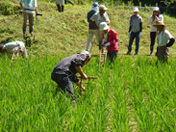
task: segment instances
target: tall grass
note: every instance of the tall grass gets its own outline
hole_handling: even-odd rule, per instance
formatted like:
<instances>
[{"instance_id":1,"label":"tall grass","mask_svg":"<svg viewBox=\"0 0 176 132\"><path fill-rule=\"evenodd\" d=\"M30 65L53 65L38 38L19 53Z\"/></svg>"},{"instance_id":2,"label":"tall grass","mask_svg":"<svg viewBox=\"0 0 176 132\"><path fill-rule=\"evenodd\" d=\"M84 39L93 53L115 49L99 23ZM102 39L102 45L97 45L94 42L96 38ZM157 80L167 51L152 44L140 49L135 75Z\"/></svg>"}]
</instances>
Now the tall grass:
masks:
<instances>
[{"instance_id":1,"label":"tall grass","mask_svg":"<svg viewBox=\"0 0 176 132\"><path fill-rule=\"evenodd\" d=\"M176 109L175 98L176 85L175 83L176 79L175 64L175 60L170 60L168 64L163 64L157 63L156 59L150 60L150 58L143 57L135 58L133 56L127 57L119 57L112 68L107 64L99 73L98 68L98 57L93 57L89 64L83 68L86 74L96 76L99 78L95 80L90 80L88 85L86 85L86 92L81 96L78 86L74 85L74 89L75 93L78 98L76 106L74 108L68 95L59 90L55 96L55 92L57 87L56 83L51 80L50 75L55 65L62 57L52 57L46 56L39 59L36 57L26 60L19 58L11 64L9 59L6 57L1 58L0 63L0 74L1 78L0 95L0 131L97 131L127 131L175 131L176 127L175 120Z\"/></svg>"}]
</instances>

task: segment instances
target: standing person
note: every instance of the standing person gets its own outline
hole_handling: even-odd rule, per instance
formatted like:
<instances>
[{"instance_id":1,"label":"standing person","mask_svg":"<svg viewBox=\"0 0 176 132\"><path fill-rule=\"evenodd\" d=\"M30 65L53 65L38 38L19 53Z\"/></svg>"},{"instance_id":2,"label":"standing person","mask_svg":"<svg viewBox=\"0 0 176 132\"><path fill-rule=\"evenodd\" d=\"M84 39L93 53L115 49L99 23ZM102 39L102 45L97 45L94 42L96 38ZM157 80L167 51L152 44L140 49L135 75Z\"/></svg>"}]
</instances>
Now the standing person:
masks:
<instances>
[{"instance_id":1,"label":"standing person","mask_svg":"<svg viewBox=\"0 0 176 132\"><path fill-rule=\"evenodd\" d=\"M56 0L56 5L58 9L59 12L64 12L64 8L65 0Z\"/></svg>"},{"instance_id":2,"label":"standing person","mask_svg":"<svg viewBox=\"0 0 176 132\"><path fill-rule=\"evenodd\" d=\"M166 30L166 26L165 25L162 21L158 21L158 22L155 23L157 24L152 25L157 28L158 33L157 40L158 38L158 42L157 51L155 55L157 56L158 60L160 60L162 62L167 62L169 54L169 50L168 47L171 47L175 41L174 37L172 36L168 30Z\"/></svg>"},{"instance_id":3,"label":"standing person","mask_svg":"<svg viewBox=\"0 0 176 132\"><path fill-rule=\"evenodd\" d=\"M108 54L107 52L107 54L109 58L111 63L115 60L113 59L117 57L118 49L118 42L117 44L118 40L117 33L115 32L116 31L110 28L109 27L106 22L102 22L101 24L100 22L100 31L103 31L103 46L107 47Z\"/></svg>"},{"instance_id":4,"label":"standing person","mask_svg":"<svg viewBox=\"0 0 176 132\"><path fill-rule=\"evenodd\" d=\"M87 43L86 50L89 51L90 44L92 40L94 35L97 35L97 31L94 25L90 23L90 19L94 14L98 12L98 8L99 6L97 2L95 2L92 6L91 11L88 12L87 16L87 20L89 23L89 33Z\"/></svg>"},{"instance_id":5,"label":"standing person","mask_svg":"<svg viewBox=\"0 0 176 132\"><path fill-rule=\"evenodd\" d=\"M142 17L138 14L139 10L136 6L133 11L133 14L130 18L130 25L128 35L130 39L129 40L128 52L125 54L130 55L131 53L133 41L136 37L136 44L135 55L138 55L139 45L140 38L142 35Z\"/></svg>"},{"instance_id":6,"label":"standing person","mask_svg":"<svg viewBox=\"0 0 176 132\"><path fill-rule=\"evenodd\" d=\"M87 75L83 73L82 67L86 65L89 61L91 57L91 56L88 51L82 51L81 53L75 54L71 56L65 58L60 61L56 66L53 71L51 75L52 80L56 82L64 92L67 90L71 96L74 101L76 98L73 89L72 81L76 83L81 89L85 90L85 89L81 84L77 77L76 78L76 73L78 73L80 74L82 79L88 79Z\"/></svg>"},{"instance_id":7,"label":"standing person","mask_svg":"<svg viewBox=\"0 0 176 132\"><path fill-rule=\"evenodd\" d=\"M15 59L15 55L17 55L16 58L19 56L19 53L23 53L21 54L23 55L27 58L28 58L27 49L26 51L25 44L21 41L12 41L14 42L10 42L4 45L0 44L0 52L3 53L12 54L11 62L12 61Z\"/></svg>"},{"instance_id":8,"label":"standing person","mask_svg":"<svg viewBox=\"0 0 176 132\"><path fill-rule=\"evenodd\" d=\"M151 25L150 36L150 55L153 55L153 52L155 41L157 30L157 28L152 25L156 23L156 21L164 21L163 15L160 14L160 12L159 7L155 7L153 10L153 15L151 15L149 19L148 24Z\"/></svg>"},{"instance_id":9,"label":"standing person","mask_svg":"<svg viewBox=\"0 0 176 132\"><path fill-rule=\"evenodd\" d=\"M101 49L102 41L103 37L102 39L102 31L99 30L99 27L101 22L106 22L109 26L110 22L109 18L106 12L107 8L103 5L100 5L99 8L99 12L94 14L90 19L90 22L93 26L94 24L94 27L97 31L97 38L99 45L99 49Z\"/></svg>"},{"instance_id":10,"label":"standing person","mask_svg":"<svg viewBox=\"0 0 176 132\"><path fill-rule=\"evenodd\" d=\"M22 27L23 31L23 37L25 37L26 33L27 22L29 19L29 32L31 35L32 37L33 31L34 20L34 16L35 10L37 13L37 0L19 0L20 5L23 10L24 17L23 28ZM23 1L24 3L24 8L23 5Z\"/></svg>"}]
</instances>

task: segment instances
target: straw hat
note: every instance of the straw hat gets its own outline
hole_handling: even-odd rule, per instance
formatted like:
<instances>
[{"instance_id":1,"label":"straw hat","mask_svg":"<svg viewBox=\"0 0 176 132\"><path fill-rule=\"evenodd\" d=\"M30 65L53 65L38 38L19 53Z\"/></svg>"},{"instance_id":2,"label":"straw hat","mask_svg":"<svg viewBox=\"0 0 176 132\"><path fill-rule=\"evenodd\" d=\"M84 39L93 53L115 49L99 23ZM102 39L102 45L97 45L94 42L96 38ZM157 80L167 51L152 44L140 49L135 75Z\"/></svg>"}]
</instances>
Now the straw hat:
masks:
<instances>
[{"instance_id":1,"label":"straw hat","mask_svg":"<svg viewBox=\"0 0 176 132\"><path fill-rule=\"evenodd\" d=\"M166 26L163 21L158 21L154 24L153 25L154 27L161 26L167 27Z\"/></svg>"},{"instance_id":2,"label":"straw hat","mask_svg":"<svg viewBox=\"0 0 176 132\"><path fill-rule=\"evenodd\" d=\"M99 8L99 10L104 10L105 12L108 8L107 9L104 5L100 5Z\"/></svg>"},{"instance_id":3,"label":"straw hat","mask_svg":"<svg viewBox=\"0 0 176 132\"><path fill-rule=\"evenodd\" d=\"M106 30L110 28L109 27L106 22L101 22L100 25L100 31Z\"/></svg>"}]
</instances>

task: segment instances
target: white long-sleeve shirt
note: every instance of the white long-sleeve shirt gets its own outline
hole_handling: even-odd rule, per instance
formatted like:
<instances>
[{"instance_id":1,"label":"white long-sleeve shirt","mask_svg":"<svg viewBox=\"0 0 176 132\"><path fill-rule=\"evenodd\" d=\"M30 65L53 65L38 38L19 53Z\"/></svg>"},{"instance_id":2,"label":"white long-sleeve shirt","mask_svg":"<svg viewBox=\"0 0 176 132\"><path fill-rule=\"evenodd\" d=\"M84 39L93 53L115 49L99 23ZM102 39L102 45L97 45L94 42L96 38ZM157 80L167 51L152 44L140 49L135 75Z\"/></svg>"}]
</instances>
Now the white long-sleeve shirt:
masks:
<instances>
[{"instance_id":1,"label":"white long-sleeve shirt","mask_svg":"<svg viewBox=\"0 0 176 132\"><path fill-rule=\"evenodd\" d=\"M24 43L21 41L13 41L15 42L10 42L4 45L7 52L8 53L15 53L19 52L20 49L25 47Z\"/></svg>"},{"instance_id":2,"label":"white long-sleeve shirt","mask_svg":"<svg viewBox=\"0 0 176 132\"><path fill-rule=\"evenodd\" d=\"M157 18L153 20L152 16L154 15L151 15L149 21L148 20L148 25L151 25L151 29L150 32L157 32L157 28L152 25L156 23L156 21L164 21L163 15L159 15L159 17L157 17Z\"/></svg>"},{"instance_id":3,"label":"white long-sleeve shirt","mask_svg":"<svg viewBox=\"0 0 176 132\"><path fill-rule=\"evenodd\" d=\"M37 0L19 0L19 2L21 5L24 1L24 8L27 9L31 10L35 10L35 9L37 6Z\"/></svg>"}]
</instances>

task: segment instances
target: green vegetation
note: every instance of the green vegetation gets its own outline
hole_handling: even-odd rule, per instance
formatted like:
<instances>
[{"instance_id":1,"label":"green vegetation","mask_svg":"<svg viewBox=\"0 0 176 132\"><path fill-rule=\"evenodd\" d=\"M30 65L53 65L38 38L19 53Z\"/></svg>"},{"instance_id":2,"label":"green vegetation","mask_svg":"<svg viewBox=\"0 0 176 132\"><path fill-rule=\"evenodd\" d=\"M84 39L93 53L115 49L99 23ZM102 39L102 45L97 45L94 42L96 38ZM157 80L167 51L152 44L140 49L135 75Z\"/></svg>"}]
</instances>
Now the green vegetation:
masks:
<instances>
[{"instance_id":1,"label":"green vegetation","mask_svg":"<svg viewBox=\"0 0 176 132\"><path fill-rule=\"evenodd\" d=\"M90 9L91 5L76 6L66 5L65 13L57 13L55 3L39 2L39 11L43 13L43 17L38 17L35 23L35 33L37 42L32 44L30 48L28 48L30 59L26 60L20 57L11 64L10 59L3 55L0 61L0 74L1 78L0 93L0 131L60 131L67 131L81 132L88 131L92 132L119 131L137 131L156 132L160 131L169 132L174 132L176 129L176 99L176 73L175 69L176 63L175 57L176 45L170 48L170 56L168 64L159 64L154 56L150 57L146 56L149 52L149 34L150 28L146 25L152 11L148 12L141 11L140 14L143 18L144 22L143 27L143 37L141 38L139 56L124 56L127 50L124 44L128 44L128 37L127 35L129 23L129 18L132 12L131 10L112 8L110 6L108 12L111 22L110 26L117 31L119 39L119 55L112 69L107 63L99 73L98 68L98 47L94 45L93 52L94 55L89 64L82 68L87 75L97 76L99 78L91 81L86 85L86 92L81 96L78 86L74 85L74 89L75 93L78 98L77 104L74 108L69 97L60 91L55 96L55 91L57 87L56 83L52 81L50 75L57 62L68 55L77 53L85 49L86 44L88 23L86 21L86 14ZM17 14L6 16L0 15L0 41L5 41L11 36L13 40L22 40L22 16ZM176 37L175 28L176 19L164 15L165 22L172 35ZM13 5L18 6L14 0Z\"/></svg>"}]
</instances>

